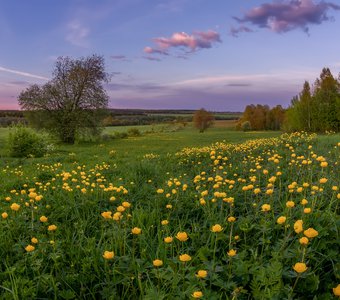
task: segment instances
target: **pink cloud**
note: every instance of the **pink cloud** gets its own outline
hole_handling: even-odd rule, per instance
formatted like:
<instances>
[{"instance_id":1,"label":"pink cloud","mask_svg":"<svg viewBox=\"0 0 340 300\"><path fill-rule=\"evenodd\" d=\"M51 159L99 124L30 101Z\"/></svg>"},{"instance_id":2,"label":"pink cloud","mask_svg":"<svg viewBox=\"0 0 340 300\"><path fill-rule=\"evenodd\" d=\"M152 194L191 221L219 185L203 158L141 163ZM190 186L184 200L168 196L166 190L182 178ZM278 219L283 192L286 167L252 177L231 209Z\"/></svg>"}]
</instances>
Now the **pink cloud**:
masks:
<instances>
[{"instance_id":1,"label":"pink cloud","mask_svg":"<svg viewBox=\"0 0 340 300\"><path fill-rule=\"evenodd\" d=\"M288 0L290 1L279 0L272 3L265 3L257 7L255 7L246 12L242 18L237 17L233 18L240 23L248 23L261 28L267 28L277 33L281 33L293 30L299 28L303 29L307 34L311 24L318 25L324 22L332 19L328 14L329 9L340 10L340 6L334 3L322 1L316 4L311 0ZM234 36L241 32L251 32L246 29L247 27L242 27L230 30Z\"/></svg>"},{"instance_id":2,"label":"pink cloud","mask_svg":"<svg viewBox=\"0 0 340 300\"><path fill-rule=\"evenodd\" d=\"M152 39L158 47L163 50L166 50L173 47L180 47L189 48L192 52L198 49L203 48L207 49L212 47L213 43L221 42L220 36L216 31L209 30L205 32L195 32L190 35L184 32L178 32L174 33L170 38L160 37Z\"/></svg>"},{"instance_id":3,"label":"pink cloud","mask_svg":"<svg viewBox=\"0 0 340 300\"><path fill-rule=\"evenodd\" d=\"M150 47L145 47L143 51L148 54L154 54L169 55L166 51L158 49L157 49Z\"/></svg>"},{"instance_id":4,"label":"pink cloud","mask_svg":"<svg viewBox=\"0 0 340 300\"><path fill-rule=\"evenodd\" d=\"M165 55L169 55L169 48L180 48L180 50L184 50L184 55L178 54L175 53L174 57L188 59L187 55L196 51L200 49L207 49L212 47L214 43L221 42L220 34L212 30L204 31L198 31L191 33L193 34L188 34L184 32L177 32L173 33L171 37L158 37L153 39L154 44L155 42L156 47L145 47L144 52L150 55L156 54ZM147 59L151 59L149 55Z\"/></svg>"}]
</instances>

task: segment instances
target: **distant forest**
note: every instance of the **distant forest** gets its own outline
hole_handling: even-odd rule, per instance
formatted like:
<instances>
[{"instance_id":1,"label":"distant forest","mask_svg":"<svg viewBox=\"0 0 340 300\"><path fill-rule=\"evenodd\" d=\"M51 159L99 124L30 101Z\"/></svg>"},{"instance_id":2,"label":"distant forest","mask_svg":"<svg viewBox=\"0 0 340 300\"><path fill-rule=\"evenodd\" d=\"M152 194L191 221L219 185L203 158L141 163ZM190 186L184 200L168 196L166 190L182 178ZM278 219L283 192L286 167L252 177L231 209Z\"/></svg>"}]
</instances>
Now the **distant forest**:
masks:
<instances>
[{"instance_id":1,"label":"distant forest","mask_svg":"<svg viewBox=\"0 0 340 300\"><path fill-rule=\"evenodd\" d=\"M155 110L133 109L107 109L106 116L103 121L103 126L117 126L140 125L147 125L159 123L180 122L191 122L195 111L193 110ZM2 110L0 113L0 127L7 127L11 125L20 123L27 124L24 111L16 110ZM214 116L215 120L238 120L242 114L241 112L212 112Z\"/></svg>"}]
</instances>

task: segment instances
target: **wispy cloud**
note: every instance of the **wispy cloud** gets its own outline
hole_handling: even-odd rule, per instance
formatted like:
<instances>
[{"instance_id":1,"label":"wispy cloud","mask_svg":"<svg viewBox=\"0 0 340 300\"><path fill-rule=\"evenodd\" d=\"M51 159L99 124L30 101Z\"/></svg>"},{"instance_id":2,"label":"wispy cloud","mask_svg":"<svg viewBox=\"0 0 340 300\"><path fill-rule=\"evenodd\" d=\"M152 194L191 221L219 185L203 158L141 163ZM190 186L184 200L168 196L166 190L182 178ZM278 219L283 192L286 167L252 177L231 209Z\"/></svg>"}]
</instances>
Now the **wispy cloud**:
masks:
<instances>
[{"instance_id":1,"label":"wispy cloud","mask_svg":"<svg viewBox=\"0 0 340 300\"><path fill-rule=\"evenodd\" d=\"M238 34L242 32L249 32L247 33L253 32L253 30L246 26L242 25L241 26L235 27L231 27L230 30L230 34L235 37L238 37Z\"/></svg>"},{"instance_id":2,"label":"wispy cloud","mask_svg":"<svg viewBox=\"0 0 340 300\"><path fill-rule=\"evenodd\" d=\"M229 83L227 84L226 85L226 86L231 87L248 87L253 85L250 83Z\"/></svg>"},{"instance_id":3,"label":"wispy cloud","mask_svg":"<svg viewBox=\"0 0 340 300\"><path fill-rule=\"evenodd\" d=\"M149 54L153 54L170 55L169 50L172 48L179 48L180 50L184 50L184 53L187 54L195 52L198 50L211 48L215 43L222 42L220 36L218 32L211 30L206 31L197 31L190 34L183 32L177 32L173 33L171 37L161 37L153 38L153 42L155 43L156 47L145 47L144 52ZM174 55L177 57L183 58L183 55Z\"/></svg>"},{"instance_id":4,"label":"wispy cloud","mask_svg":"<svg viewBox=\"0 0 340 300\"><path fill-rule=\"evenodd\" d=\"M45 77L30 73L17 70L9 69L10 68L5 68L0 66L0 71L5 72L22 76L32 78L44 80L49 80L49 78Z\"/></svg>"},{"instance_id":5,"label":"wispy cloud","mask_svg":"<svg viewBox=\"0 0 340 300\"><path fill-rule=\"evenodd\" d=\"M311 0L281 0L270 3L265 3L259 6L253 8L246 12L243 17L234 17L235 20L243 26L231 29L231 33L235 36L241 32L249 32L252 30L242 24L247 23L259 28L266 28L277 33L284 33L299 28L308 33L310 25L318 25L326 21L333 20L328 14L329 10L340 10L340 5L330 2L322 1L316 4Z\"/></svg>"},{"instance_id":6,"label":"wispy cloud","mask_svg":"<svg viewBox=\"0 0 340 300\"><path fill-rule=\"evenodd\" d=\"M85 48L89 46L88 36L90 32L89 28L88 28L82 24L79 20L73 20L68 24L67 28L68 32L66 36L66 40L72 44L76 46L82 47L86 47Z\"/></svg>"},{"instance_id":7,"label":"wispy cloud","mask_svg":"<svg viewBox=\"0 0 340 300\"><path fill-rule=\"evenodd\" d=\"M158 62L162 60L159 58L154 57L150 56L142 56L142 58L150 61L157 61Z\"/></svg>"},{"instance_id":8,"label":"wispy cloud","mask_svg":"<svg viewBox=\"0 0 340 300\"><path fill-rule=\"evenodd\" d=\"M149 47L145 47L143 51L148 54L154 54L169 55L169 53L167 51L153 48Z\"/></svg>"},{"instance_id":9,"label":"wispy cloud","mask_svg":"<svg viewBox=\"0 0 340 300\"><path fill-rule=\"evenodd\" d=\"M111 55L110 58L116 61L122 61L126 62L131 61L124 55Z\"/></svg>"}]
</instances>

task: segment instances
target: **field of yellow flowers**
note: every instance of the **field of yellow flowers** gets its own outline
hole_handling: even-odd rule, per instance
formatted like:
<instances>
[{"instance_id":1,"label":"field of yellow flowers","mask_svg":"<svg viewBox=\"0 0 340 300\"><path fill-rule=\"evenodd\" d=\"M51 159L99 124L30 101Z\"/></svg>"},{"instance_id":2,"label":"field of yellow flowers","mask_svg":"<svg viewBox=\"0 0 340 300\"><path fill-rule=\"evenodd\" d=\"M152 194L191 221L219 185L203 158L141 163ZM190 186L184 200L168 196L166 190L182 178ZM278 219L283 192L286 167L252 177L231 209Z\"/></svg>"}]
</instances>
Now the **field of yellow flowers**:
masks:
<instances>
[{"instance_id":1,"label":"field of yellow flowers","mask_svg":"<svg viewBox=\"0 0 340 300\"><path fill-rule=\"evenodd\" d=\"M256 139L239 144L217 143L201 148L188 148L163 156L150 153L132 164L121 164L114 149L107 154L107 161L98 160L97 164L89 165L77 162L76 155L70 154L67 159L72 163L65 164L61 162L39 163L32 166L32 173L20 166L6 166L0 171L2 179L15 178L0 190L0 299L234 299L335 299L340 296L340 141L326 148L319 147L315 136L304 133L293 133L274 138Z\"/></svg>"}]
</instances>

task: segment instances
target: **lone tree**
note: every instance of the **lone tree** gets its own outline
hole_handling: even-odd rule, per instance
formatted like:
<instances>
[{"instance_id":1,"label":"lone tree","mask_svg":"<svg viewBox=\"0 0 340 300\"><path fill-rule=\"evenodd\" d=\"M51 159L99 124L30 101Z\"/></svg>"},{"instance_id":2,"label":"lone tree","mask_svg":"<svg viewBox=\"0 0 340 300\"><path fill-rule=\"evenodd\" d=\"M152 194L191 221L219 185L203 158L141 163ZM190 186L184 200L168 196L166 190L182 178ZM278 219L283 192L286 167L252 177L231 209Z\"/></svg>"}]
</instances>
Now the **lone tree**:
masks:
<instances>
[{"instance_id":1,"label":"lone tree","mask_svg":"<svg viewBox=\"0 0 340 300\"><path fill-rule=\"evenodd\" d=\"M194 114L193 119L194 125L198 130L199 128L199 132L202 133L213 124L214 118L214 117L211 113L207 111L203 108L200 108L202 109L196 111Z\"/></svg>"},{"instance_id":2,"label":"lone tree","mask_svg":"<svg viewBox=\"0 0 340 300\"><path fill-rule=\"evenodd\" d=\"M34 127L45 129L57 135L62 142L73 144L75 141L76 135L84 131L96 134L99 132L100 120L104 111L108 104L108 97L102 84L109 81L109 77L104 68L104 60L103 56L93 55L88 57L77 59L72 59L68 57L59 57L56 62L52 79L42 86L33 85L21 92L18 98L19 104L23 110L27 111L28 118Z\"/></svg>"}]
</instances>

